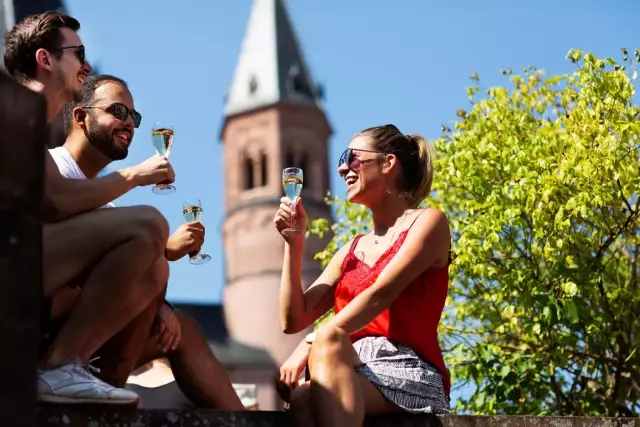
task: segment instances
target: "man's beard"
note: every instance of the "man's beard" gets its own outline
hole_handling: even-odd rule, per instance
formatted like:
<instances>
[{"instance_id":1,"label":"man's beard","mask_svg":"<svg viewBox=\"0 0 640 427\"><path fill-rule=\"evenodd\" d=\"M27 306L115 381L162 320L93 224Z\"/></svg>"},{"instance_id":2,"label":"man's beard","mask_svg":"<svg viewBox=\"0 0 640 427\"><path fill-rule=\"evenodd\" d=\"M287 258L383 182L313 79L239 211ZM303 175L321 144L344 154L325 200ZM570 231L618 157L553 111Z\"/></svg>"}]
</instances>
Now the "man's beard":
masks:
<instances>
[{"instance_id":1,"label":"man's beard","mask_svg":"<svg viewBox=\"0 0 640 427\"><path fill-rule=\"evenodd\" d=\"M113 134L106 129L100 127L95 119L89 115L87 119L88 121L88 125L85 129L85 135L90 143L107 157L114 161L126 158L128 154L128 147L117 147L113 141Z\"/></svg>"}]
</instances>

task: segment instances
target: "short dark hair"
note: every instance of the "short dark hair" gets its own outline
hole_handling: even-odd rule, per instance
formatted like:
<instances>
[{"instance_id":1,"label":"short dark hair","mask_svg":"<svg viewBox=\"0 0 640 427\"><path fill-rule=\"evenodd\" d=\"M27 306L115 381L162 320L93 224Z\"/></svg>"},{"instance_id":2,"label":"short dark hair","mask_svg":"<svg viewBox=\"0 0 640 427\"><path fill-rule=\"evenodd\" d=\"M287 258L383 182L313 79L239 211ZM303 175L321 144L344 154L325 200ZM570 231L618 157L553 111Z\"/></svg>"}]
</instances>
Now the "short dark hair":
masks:
<instances>
[{"instance_id":1,"label":"short dark hair","mask_svg":"<svg viewBox=\"0 0 640 427\"><path fill-rule=\"evenodd\" d=\"M92 103L96 89L102 85L110 82L119 84L128 89L128 85L123 79L107 74L102 74L98 75L91 75L85 78L81 91L81 99L77 102L66 103L63 108L64 121L66 134L68 135L71 131L73 118L72 113L75 108L81 106L89 105Z\"/></svg>"},{"instance_id":2,"label":"short dark hair","mask_svg":"<svg viewBox=\"0 0 640 427\"><path fill-rule=\"evenodd\" d=\"M36 76L37 64L35 55L38 49L52 50L60 47L61 39L60 29L67 28L77 32L80 27L79 21L65 14L55 11L50 11L39 14L29 16L5 33L4 40L4 65L11 76L21 83L33 80ZM57 55L61 55L60 51L55 53Z\"/></svg>"}]
</instances>

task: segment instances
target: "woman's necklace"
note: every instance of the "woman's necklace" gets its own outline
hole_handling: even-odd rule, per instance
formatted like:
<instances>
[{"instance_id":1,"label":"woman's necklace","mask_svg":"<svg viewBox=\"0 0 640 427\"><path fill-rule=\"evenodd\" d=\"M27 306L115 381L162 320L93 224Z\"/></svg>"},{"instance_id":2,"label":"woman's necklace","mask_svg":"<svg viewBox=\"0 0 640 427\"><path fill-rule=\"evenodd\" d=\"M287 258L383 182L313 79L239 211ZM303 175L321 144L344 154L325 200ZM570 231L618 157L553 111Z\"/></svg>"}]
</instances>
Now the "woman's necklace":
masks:
<instances>
[{"instance_id":1,"label":"woman's necklace","mask_svg":"<svg viewBox=\"0 0 640 427\"><path fill-rule=\"evenodd\" d=\"M404 221L406 217L410 210L406 210L402 216L402 218L398 224L394 226L394 230L391 238L388 243L387 248L390 246L394 239L396 234L399 227ZM380 241L379 239L375 237L374 233L372 237L373 244L378 245ZM372 243L370 244L370 251L373 247Z\"/></svg>"}]
</instances>

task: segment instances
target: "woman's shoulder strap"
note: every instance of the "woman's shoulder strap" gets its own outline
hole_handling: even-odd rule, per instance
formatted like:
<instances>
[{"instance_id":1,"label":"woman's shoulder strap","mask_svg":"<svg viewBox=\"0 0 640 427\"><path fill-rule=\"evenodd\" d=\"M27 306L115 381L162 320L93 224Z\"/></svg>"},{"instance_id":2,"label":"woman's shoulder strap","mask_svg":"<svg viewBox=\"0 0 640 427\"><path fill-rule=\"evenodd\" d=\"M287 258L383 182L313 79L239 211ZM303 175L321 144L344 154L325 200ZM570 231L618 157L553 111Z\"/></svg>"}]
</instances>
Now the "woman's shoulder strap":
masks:
<instances>
[{"instance_id":1,"label":"woman's shoulder strap","mask_svg":"<svg viewBox=\"0 0 640 427\"><path fill-rule=\"evenodd\" d=\"M353 253L357 245L359 240L363 237L363 234L359 234L361 235L356 236L352 242L349 252L349 253Z\"/></svg>"},{"instance_id":2,"label":"woman's shoulder strap","mask_svg":"<svg viewBox=\"0 0 640 427\"><path fill-rule=\"evenodd\" d=\"M406 229L407 231L411 229L417 220L427 209L420 209L418 213L416 214L408 228Z\"/></svg>"}]
</instances>

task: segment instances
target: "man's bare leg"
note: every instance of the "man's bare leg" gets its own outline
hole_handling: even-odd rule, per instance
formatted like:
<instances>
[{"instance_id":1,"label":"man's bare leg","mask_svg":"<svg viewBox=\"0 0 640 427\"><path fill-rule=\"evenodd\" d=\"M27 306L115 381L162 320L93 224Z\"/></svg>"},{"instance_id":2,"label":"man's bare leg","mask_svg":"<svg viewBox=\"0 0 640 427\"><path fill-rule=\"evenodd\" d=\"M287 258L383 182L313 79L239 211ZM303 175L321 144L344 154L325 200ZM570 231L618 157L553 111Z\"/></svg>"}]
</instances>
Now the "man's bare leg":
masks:
<instances>
[{"instance_id":1,"label":"man's bare leg","mask_svg":"<svg viewBox=\"0 0 640 427\"><path fill-rule=\"evenodd\" d=\"M119 332L146 308L153 300L162 294L162 290L168 276L168 268L166 259L157 259L152 268L154 280L144 281L134 273L138 266L130 265L122 265L121 260L127 257L131 258L143 251L150 249L144 241L140 242L132 241L121 246L106 256L94 271L83 290L78 303L51 346L43 365L50 368L58 366L75 356L85 363L109 339ZM123 281L122 276L134 277L135 282Z\"/></svg>"},{"instance_id":2,"label":"man's bare leg","mask_svg":"<svg viewBox=\"0 0 640 427\"><path fill-rule=\"evenodd\" d=\"M163 297L158 297L153 301L135 318L123 329L103 345L93 356L100 358L91 364L100 369L99 378L116 387L124 387L129 376L136 367L153 326L159 308L163 301Z\"/></svg>"},{"instance_id":3,"label":"man's bare leg","mask_svg":"<svg viewBox=\"0 0 640 427\"><path fill-rule=\"evenodd\" d=\"M104 255L117 247L135 238L143 237L154 243L158 243L156 258L163 254L169 230L166 220L156 209L146 206L136 206L107 209L99 209L70 218L61 222L44 224L43 229L44 295L49 297L93 268ZM137 264L140 258L136 257L125 262Z\"/></svg>"},{"instance_id":4,"label":"man's bare leg","mask_svg":"<svg viewBox=\"0 0 640 427\"><path fill-rule=\"evenodd\" d=\"M78 216L60 223L46 225L44 234L45 294L49 295L93 266L83 287L79 301L51 347L44 361L45 368L55 367L76 356L85 363L94 352L148 306L150 302L162 292L168 275L168 267L163 254L169 227L162 216L151 207L103 209ZM153 280L140 280L147 271L153 272Z\"/></svg>"},{"instance_id":5,"label":"man's bare leg","mask_svg":"<svg viewBox=\"0 0 640 427\"><path fill-rule=\"evenodd\" d=\"M105 343L93 356L96 360L91 364L100 370L99 378L107 383L117 387L124 387L130 374L137 366L146 342L149 338L153 323L157 315L159 308L164 302L163 298L159 297L153 301L135 318L119 332ZM64 288L55 294L53 303L54 307L51 318L52 321L66 321L73 308L79 299L80 293L80 288Z\"/></svg>"},{"instance_id":6,"label":"man's bare leg","mask_svg":"<svg viewBox=\"0 0 640 427\"><path fill-rule=\"evenodd\" d=\"M227 410L244 410L244 407L232 386L228 375L209 347L206 339L196 321L188 315L177 311L176 314L181 326L182 337L177 348L164 354L158 350L158 336L152 336L147 341L137 366L141 366L157 358L165 357L169 359L173 374L179 387L186 397L199 407Z\"/></svg>"},{"instance_id":7,"label":"man's bare leg","mask_svg":"<svg viewBox=\"0 0 640 427\"><path fill-rule=\"evenodd\" d=\"M75 217L57 224L47 224L44 229L44 245L45 295L52 295L67 283L89 272L78 302L67 321L50 347L43 363L45 369L39 373L38 391L40 400L50 402L79 403L116 403L128 404L137 402L138 398L136 394L126 390L114 388L90 376L84 366L92 354L140 313L163 291L168 275L168 266L164 254L165 243L168 236L168 226L165 220L154 208L134 208L102 209ZM152 280L141 280L147 271L151 274Z\"/></svg>"}]
</instances>

